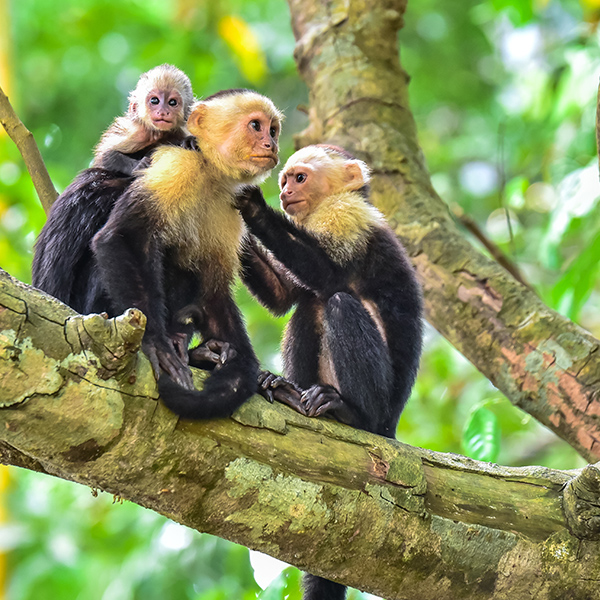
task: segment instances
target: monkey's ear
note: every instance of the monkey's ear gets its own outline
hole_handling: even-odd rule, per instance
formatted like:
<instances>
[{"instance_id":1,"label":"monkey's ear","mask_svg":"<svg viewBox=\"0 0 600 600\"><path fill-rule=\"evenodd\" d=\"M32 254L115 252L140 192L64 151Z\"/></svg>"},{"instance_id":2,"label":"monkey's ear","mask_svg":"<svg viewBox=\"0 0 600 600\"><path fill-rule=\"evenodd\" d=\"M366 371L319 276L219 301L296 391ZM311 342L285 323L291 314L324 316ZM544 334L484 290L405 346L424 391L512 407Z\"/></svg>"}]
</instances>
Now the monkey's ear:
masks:
<instances>
[{"instance_id":1,"label":"monkey's ear","mask_svg":"<svg viewBox=\"0 0 600 600\"><path fill-rule=\"evenodd\" d=\"M129 103L128 112L131 114L137 114L137 102L131 102Z\"/></svg>"},{"instance_id":2,"label":"monkey's ear","mask_svg":"<svg viewBox=\"0 0 600 600\"><path fill-rule=\"evenodd\" d=\"M344 164L346 182L345 187L348 190L357 190L362 188L367 183L363 170L357 161L349 161Z\"/></svg>"},{"instance_id":3,"label":"monkey's ear","mask_svg":"<svg viewBox=\"0 0 600 600\"><path fill-rule=\"evenodd\" d=\"M205 104L199 103L193 109L188 119L187 124L188 130L193 134L197 133L200 129L207 113L208 112L208 108Z\"/></svg>"}]
</instances>

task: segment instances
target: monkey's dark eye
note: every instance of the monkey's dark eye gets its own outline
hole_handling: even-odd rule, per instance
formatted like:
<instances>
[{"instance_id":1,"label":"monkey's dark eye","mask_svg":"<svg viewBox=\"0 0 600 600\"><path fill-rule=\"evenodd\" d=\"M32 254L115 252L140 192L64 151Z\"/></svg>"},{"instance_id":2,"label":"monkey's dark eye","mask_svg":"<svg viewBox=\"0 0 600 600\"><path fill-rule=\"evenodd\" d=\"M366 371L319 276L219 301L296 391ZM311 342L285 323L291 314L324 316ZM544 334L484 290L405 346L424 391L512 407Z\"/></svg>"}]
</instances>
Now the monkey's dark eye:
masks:
<instances>
[{"instance_id":1,"label":"monkey's dark eye","mask_svg":"<svg viewBox=\"0 0 600 600\"><path fill-rule=\"evenodd\" d=\"M150 99L150 103L153 105L158 105L159 103L159 98L155 96L151 98Z\"/></svg>"},{"instance_id":2,"label":"monkey's dark eye","mask_svg":"<svg viewBox=\"0 0 600 600\"><path fill-rule=\"evenodd\" d=\"M302 173L298 173L295 177L296 182L301 183L305 182L307 178L306 174Z\"/></svg>"},{"instance_id":3,"label":"monkey's dark eye","mask_svg":"<svg viewBox=\"0 0 600 600\"><path fill-rule=\"evenodd\" d=\"M259 121L255 119L250 122L250 126L257 132L261 130L261 126L260 121Z\"/></svg>"},{"instance_id":4,"label":"monkey's dark eye","mask_svg":"<svg viewBox=\"0 0 600 600\"><path fill-rule=\"evenodd\" d=\"M270 135L273 139L274 138L277 136L277 129L275 127L271 127L270 130Z\"/></svg>"},{"instance_id":5,"label":"monkey's dark eye","mask_svg":"<svg viewBox=\"0 0 600 600\"><path fill-rule=\"evenodd\" d=\"M177 106L178 103L176 99L173 98L168 101L168 103L169 105L175 107L173 106Z\"/></svg>"}]
</instances>

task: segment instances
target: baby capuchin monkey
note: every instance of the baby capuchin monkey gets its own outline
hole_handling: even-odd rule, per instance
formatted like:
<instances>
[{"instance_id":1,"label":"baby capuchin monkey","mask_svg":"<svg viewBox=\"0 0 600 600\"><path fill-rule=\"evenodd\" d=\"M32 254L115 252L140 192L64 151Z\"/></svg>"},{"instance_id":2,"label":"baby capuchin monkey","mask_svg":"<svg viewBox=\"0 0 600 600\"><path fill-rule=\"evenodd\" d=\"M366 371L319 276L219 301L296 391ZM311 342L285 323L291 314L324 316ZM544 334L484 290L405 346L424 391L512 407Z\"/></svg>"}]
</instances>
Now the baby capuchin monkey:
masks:
<instances>
[{"instance_id":1,"label":"baby capuchin monkey","mask_svg":"<svg viewBox=\"0 0 600 600\"><path fill-rule=\"evenodd\" d=\"M159 144L172 143L179 145L187 143L193 146L194 140L185 125L191 111L194 99L190 80L184 72L170 64L162 64L142 74L134 90L130 92L128 112L123 116L117 117L104 133L95 149L95 156L92 166L118 172L124 175L131 175L141 159Z\"/></svg>"},{"instance_id":2,"label":"baby capuchin monkey","mask_svg":"<svg viewBox=\"0 0 600 600\"><path fill-rule=\"evenodd\" d=\"M295 399L284 379L269 377L265 379L275 396L283 383L283 400L307 416L326 415L357 428L394 438L398 420L415 380L422 346L422 299L420 287L405 252L381 213L368 200L369 169L366 164L338 147L318 145L304 148L290 158L280 174L281 204L286 216L270 208L257 187L246 188L236 201L250 233L261 242L249 237L243 256L243 278L248 287L264 305L277 315L285 314L294 304L296 308L289 322L283 340L284 376L305 392ZM304 600L342 600L346 594L345 586L311 575L306 575Z\"/></svg>"},{"instance_id":3,"label":"baby capuchin monkey","mask_svg":"<svg viewBox=\"0 0 600 600\"><path fill-rule=\"evenodd\" d=\"M93 237L105 223L117 200L131 183L133 171L159 144L175 144L194 149L196 140L185 127L194 100L190 80L182 71L171 65L162 64L141 75L135 89L130 94L129 110L125 116L118 117L103 135L95 151L94 166L81 172L54 203L47 221L36 242L32 268L32 280L34 285L64 302L79 312L103 312L108 301L96 272L96 267L90 246Z\"/></svg>"},{"instance_id":4,"label":"baby capuchin monkey","mask_svg":"<svg viewBox=\"0 0 600 600\"><path fill-rule=\"evenodd\" d=\"M105 225L95 236L92 243L97 275L101 285L100 296L87 298L88 306L95 306L107 296L109 302L105 309L111 315L120 314L129 307L137 307L148 317L142 348L148 356L159 379L159 391L166 405L184 418L209 418L229 415L257 390L258 361L250 344L240 312L232 297L231 284L240 267L239 248L245 229L243 221L235 206L235 197L242 184L255 184L266 178L278 162L278 139L282 114L269 99L253 91L237 89L220 92L197 104L188 119L187 128L195 136L199 151L161 144L152 155L149 166L141 171L126 192L119 197ZM219 367L212 372L202 391L195 390L188 364L204 367L212 350L221 355ZM188 345L193 332L199 332L207 346L188 353Z\"/></svg>"}]
</instances>

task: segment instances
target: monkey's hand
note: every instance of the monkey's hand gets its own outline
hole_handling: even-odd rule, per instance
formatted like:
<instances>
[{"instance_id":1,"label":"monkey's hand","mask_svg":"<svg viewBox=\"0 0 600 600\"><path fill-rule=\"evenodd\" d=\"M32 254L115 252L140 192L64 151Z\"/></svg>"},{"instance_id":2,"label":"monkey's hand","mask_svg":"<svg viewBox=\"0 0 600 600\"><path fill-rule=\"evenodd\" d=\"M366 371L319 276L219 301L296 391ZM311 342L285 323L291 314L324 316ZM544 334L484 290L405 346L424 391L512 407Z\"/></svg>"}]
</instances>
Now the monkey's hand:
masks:
<instances>
[{"instance_id":1,"label":"monkey's hand","mask_svg":"<svg viewBox=\"0 0 600 600\"><path fill-rule=\"evenodd\" d=\"M205 342L199 346L193 349L189 353L189 361L192 366L196 366L205 369L210 369L212 367L216 370L220 369L227 361L232 359L238 354L228 342L212 339Z\"/></svg>"},{"instance_id":2,"label":"monkey's hand","mask_svg":"<svg viewBox=\"0 0 600 600\"><path fill-rule=\"evenodd\" d=\"M183 364L187 365L189 361L188 358L188 349L187 344L188 338L185 333L177 333L169 335L178 358L180 359Z\"/></svg>"},{"instance_id":3,"label":"monkey's hand","mask_svg":"<svg viewBox=\"0 0 600 600\"><path fill-rule=\"evenodd\" d=\"M152 155L148 154L141 159L137 164L133 170L132 175L136 176L140 174L144 170L150 166L152 162Z\"/></svg>"},{"instance_id":4,"label":"monkey's hand","mask_svg":"<svg viewBox=\"0 0 600 600\"><path fill-rule=\"evenodd\" d=\"M261 371L258 377L259 393L270 402L278 401L289 406L298 412L305 415L301 399L302 391L292 382L280 376L274 374L268 371Z\"/></svg>"},{"instance_id":5,"label":"monkey's hand","mask_svg":"<svg viewBox=\"0 0 600 600\"><path fill-rule=\"evenodd\" d=\"M335 411L346 408L346 404L339 393L334 387L327 385L314 385L302 393L301 401L303 405L304 415L311 417L317 417L329 412Z\"/></svg>"},{"instance_id":6,"label":"monkey's hand","mask_svg":"<svg viewBox=\"0 0 600 600\"><path fill-rule=\"evenodd\" d=\"M162 371L166 372L173 381L179 385L187 389L195 389L193 383L191 372L186 364L184 364L175 351L166 345L153 344L155 343L143 343L143 350L150 360L154 373L157 381Z\"/></svg>"},{"instance_id":7,"label":"monkey's hand","mask_svg":"<svg viewBox=\"0 0 600 600\"><path fill-rule=\"evenodd\" d=\"M181 143L181 147L188 150L199 151L200 151L200 149L198 145L196 137L192 135L189 135L184 138Z\"/></svg>"},{"instance_id":8,"label":"monkey's hand","mask_svg":"<svg viewBox=\"0 0 600 600\"><path fill-rule=\"evenodd\" d=\"M244 217L251 217L257 215L262 209L266 207L266 203L261 190L258 186L243 186L238 192L235 198L234 205Z\"/></svg>"}]
</instances>

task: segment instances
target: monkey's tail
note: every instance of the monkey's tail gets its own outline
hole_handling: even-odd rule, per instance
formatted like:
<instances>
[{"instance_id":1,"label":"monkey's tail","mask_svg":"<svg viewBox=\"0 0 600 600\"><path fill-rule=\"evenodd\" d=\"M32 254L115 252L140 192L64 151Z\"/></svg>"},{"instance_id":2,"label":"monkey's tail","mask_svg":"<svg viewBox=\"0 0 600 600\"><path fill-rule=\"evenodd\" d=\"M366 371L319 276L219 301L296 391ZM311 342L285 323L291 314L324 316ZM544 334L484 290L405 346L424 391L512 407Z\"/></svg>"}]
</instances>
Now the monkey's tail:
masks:
<instances>
[{"instance_id":1,"label":"monkey's tail","mask_svg":"<svg viewBox=\"0 0 600 600\"><path fill-rule=\"evenodd\" d=\"M226 363L221 369L212 372L206 380L202 390L188 390L177 384L167 375L163 373L158 380L158 390L165 405L173 412L185 419L202 419L219 418L229 416L258 390L258 362L253 359L248 359L243 361L235 360Z\"/></svg>"}]
</instances>

